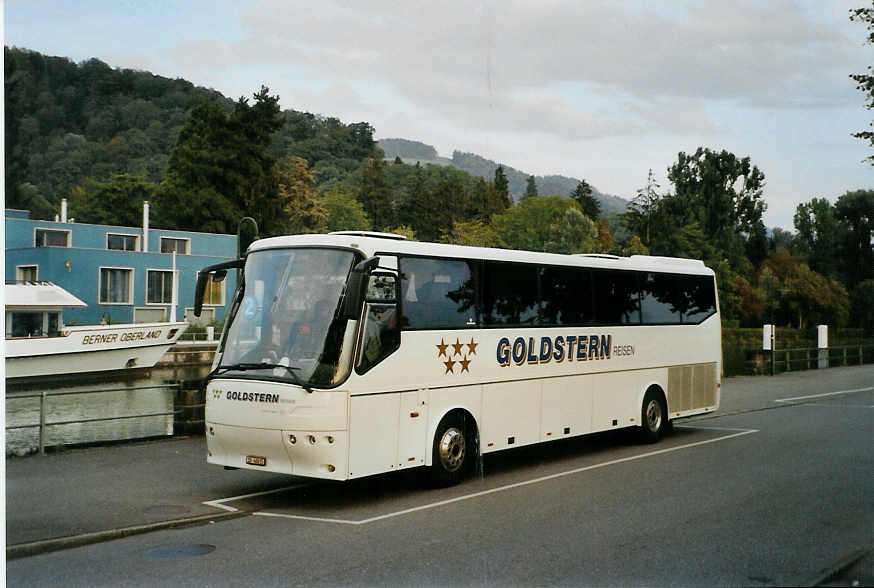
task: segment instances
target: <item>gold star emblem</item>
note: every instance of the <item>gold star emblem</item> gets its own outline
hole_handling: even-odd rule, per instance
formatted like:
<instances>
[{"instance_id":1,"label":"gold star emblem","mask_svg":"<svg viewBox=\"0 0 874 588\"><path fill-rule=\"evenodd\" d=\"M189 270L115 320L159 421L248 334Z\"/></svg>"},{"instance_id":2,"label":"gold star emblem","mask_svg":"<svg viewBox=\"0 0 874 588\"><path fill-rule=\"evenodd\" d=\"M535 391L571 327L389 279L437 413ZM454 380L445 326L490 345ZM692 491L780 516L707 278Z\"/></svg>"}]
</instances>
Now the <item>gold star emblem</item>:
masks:
<instances>
[{"instance_id":1,"label":"gold star emblem","mask_svg":"<svg viewBox=\"0 0 874 588\"><path fill-rule=\"evenodd\" d=\"M461 368L460 372L462 373L466 371L469 373L469 365L472 361L466 356L465 355L463 359L459 361Z\"/></svg>"},{"instance_id":2,"label":"gold star emblem","mask_svg":"<svg viewBox=\"0 0 874 588\"><path fill-rule=\"evenodd\" d=\"M456 362L450 359L445 362L443 362L446 368L446 372L444 373L454 373L454 365Z\"/></svg>"},{"instance_id":3,"label":"gold star emblem","mask_svg":"<svg viewBox=\"0 0 874 588\"><path fill-rule=\"evenodd\" d=\"M453 347L454 351L454 355L461 355L464 344L461 344L458 338L457 337L456 342L457 343L450 345Z\"/></svg>"},{"instance_id":4,"label":"gold star emblem","mask_svg":"<svg viewBox=\"0 0 874 588\"><path fill-rule=\"evenodd\" d=\"M438 352L438 357L442 356L446 356L446 352L449 345L444 342L443 338L441 338L441 343L436 346L438 348L439 354Z\"/></svg>"},{"instance_id":5,"label":"gold star emblem","mask_svg":"<svg viewBox=\"0 0 874 588\"><path fill-rule=\"evenodd\" d=\"M472 337L471 342L467 344L469 350L469 354L472 355L476 355L476 349L478 345L474 340Z\"/></svg>"}]
</instances>

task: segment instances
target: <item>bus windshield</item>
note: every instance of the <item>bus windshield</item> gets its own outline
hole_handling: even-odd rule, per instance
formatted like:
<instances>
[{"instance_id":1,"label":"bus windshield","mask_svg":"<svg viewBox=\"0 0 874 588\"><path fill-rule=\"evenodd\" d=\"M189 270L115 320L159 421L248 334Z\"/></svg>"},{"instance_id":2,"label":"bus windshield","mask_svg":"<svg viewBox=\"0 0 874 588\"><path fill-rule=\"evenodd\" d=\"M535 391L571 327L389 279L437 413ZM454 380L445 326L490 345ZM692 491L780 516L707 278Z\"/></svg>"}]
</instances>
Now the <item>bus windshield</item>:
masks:
<instances>
[{"instance_id":1,"label":"bus windshield","mask_svg":"<svg viewBox=\"0 0 874 588\"><path fill-rule=\"evenodd\" d=\"M343 382L351 367L351 346L354 339L353 326L341 317L340 305L345 286L355 259L354 252L337 249L302 248L265 250L251 253L246 262L240 295L227 331L215 372L243 377L286 381L304 386L330 386Z\"/></svg>"}]
</instances>

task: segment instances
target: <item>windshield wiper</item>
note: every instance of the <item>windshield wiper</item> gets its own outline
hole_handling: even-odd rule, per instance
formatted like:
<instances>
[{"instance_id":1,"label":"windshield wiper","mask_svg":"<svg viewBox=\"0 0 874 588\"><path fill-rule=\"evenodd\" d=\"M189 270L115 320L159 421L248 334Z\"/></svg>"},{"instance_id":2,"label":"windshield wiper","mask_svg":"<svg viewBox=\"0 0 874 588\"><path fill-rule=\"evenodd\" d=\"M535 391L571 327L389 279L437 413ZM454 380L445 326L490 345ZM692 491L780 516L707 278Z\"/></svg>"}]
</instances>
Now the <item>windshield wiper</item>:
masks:
<instances>
[{"instance_id":1,"label":"windshield wiper","mask_svg":"<svg viewBox=\"0 0 874 588\"><path fill-rule=\"evenodd\" d=\"M312 389L301 380L295 372L302 368L276 363L260 362L256 363L250 362L239 363L226 365L219 365L215 370L213 375L218 375L232 370L237 371L244 371L262 369L272 369L281 368L285 369L297 385L301 387L309 393L312 393Z\"/></svg>"}]
</instances>

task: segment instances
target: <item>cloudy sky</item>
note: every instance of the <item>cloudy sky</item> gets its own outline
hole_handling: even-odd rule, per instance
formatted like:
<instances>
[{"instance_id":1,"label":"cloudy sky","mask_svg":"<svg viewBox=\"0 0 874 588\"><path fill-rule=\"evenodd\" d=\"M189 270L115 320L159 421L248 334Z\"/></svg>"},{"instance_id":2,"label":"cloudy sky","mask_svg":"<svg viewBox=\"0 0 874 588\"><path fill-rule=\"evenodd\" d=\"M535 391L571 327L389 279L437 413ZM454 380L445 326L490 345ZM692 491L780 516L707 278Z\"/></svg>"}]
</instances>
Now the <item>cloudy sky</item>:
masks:
<instances>
[{"instance_id":1,"label":"cloudy sky","mask_svg":"<svg viewBox=\"0 0 874 588\"><path fill-rule=\"evenodd\" d=\"M873 116L848 74L862 72L874 61L874 47L864 45L865 26L848 21L848 9L865 4L862 0L679 0L672 2L572 0L482 0L423 2L412 0L267 0L244 2L237 0L5 0L4 43L81 61L95 56L114 67L138 69L216 89L229 97L249 96L263 84L281 97L281 107L335 116L346 122L368 121L379 137L403 137L434 145L442 156L450 156L453 150L471 151L535 175L560 174L586 179L603 192L632 198L652 168L663 189L670 189L665 175L678 153L704 146L749 157L766 175L766 225L791 228L795 206L814 197L836 198L848 190L874 187L874 168L861 162L871 151L850 133L866 129Z\"/></svg>"}]
</instances>

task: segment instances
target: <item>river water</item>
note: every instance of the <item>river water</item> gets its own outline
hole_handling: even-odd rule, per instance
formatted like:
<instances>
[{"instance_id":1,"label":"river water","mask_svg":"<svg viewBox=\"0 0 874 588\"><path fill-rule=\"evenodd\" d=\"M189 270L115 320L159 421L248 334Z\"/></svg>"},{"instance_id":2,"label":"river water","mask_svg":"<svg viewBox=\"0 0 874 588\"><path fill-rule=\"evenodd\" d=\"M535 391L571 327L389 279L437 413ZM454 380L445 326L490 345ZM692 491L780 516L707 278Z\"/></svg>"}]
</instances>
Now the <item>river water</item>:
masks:
<instances>
[{"instance_id":1,"label":"river water","mask_svg":"<svg viewBox=\"0 0 874 588\"><path fill-rule=\"evenodd\" d=\"M90 376L68 375L60 379L20 384L6 384L6 426L40 424L40 397L22 398L23 394L50 392L45 401L47 423L174 412L175 387L167 387L183 380L191 382L204 376L209 367L201 366L155 368L128 373ZM168 436L174 434L174 414L164 414L159 416L138 416L134 418L73 423L46 427L46 447ZM6 430L6 455L26 455L39 450L39 427ZM84 392L52 396L54 392ZM157 388L141 389L153 386Z\"/></svg>"}]
</instances>

